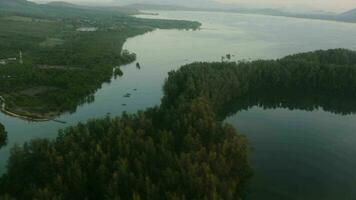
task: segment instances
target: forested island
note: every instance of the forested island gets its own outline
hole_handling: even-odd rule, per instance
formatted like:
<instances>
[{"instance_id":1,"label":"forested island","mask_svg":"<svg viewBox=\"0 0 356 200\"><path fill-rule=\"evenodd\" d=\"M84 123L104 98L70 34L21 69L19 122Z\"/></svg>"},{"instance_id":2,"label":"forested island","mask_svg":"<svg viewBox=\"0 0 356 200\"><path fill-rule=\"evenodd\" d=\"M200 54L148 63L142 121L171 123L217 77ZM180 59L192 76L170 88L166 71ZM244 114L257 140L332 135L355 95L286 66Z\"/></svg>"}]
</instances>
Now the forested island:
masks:
<instances>
[{"instance_id":1,"label":"forested island","mask_svg":"<svg viewBox=\"0 0 356 200\"><path fill-rule=\"evenodd\" d=\"M337 97L343 97L351 101L356 99L356 52L344 49L324 50L288 56L277 60L262 60L247 62L194 63L183 67L177 71L171 72L164 86L164 95L161 106L149 109L133 114L124 114L120 117L93 120L61 131L55 140L37 139L20 146L13 147L6 174L0 178L0 194L5 198L28 199L197 199L243 199L252 173L249 161L249 146L246 138L229 125L222 121L229 113L224 109L242 100L243 107L260 103L259 98L265 99L267 94L272 95L276 94L294 97L311 95L321 101L313 101L315 106L305 108L303 102L292 104L274 98L270 106L304 109L314 109L320 106L325 109L335 112L343 112L343 102L328 100Z\"/></svg>"},{"instance_id":2,"label":"forested island","mask_svg":"<svg viewBox=\"0 0 356 200\"><path fill-rule=\"evenodd\" d=\"M49 5L37 4L23 0L4 0L0 2L2 11L0 15L0 89L1 103L5 103L1 111L14 116L26 116L33 119L49 119L63 112L74 112L81 103L93 101L93 94L105 82L109 82L113 74L113 68L122 65L132 62L137 58L135 54L121 49L127 38L148 32L158 28L165 29L197 29L201 23L188 21L143 19L133 17L114 9L109 10L77 7L66 5L49 4Z\"/></svg>"}]
</instances>

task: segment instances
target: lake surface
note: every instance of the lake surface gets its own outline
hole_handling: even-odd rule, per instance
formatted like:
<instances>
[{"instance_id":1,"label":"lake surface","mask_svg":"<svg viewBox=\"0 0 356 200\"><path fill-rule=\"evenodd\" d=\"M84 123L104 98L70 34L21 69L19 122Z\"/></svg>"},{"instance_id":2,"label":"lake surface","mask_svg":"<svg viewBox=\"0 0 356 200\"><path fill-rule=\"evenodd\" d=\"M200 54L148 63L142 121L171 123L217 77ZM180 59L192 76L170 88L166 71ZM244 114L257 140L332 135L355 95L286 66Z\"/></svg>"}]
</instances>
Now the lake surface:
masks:
<instances>
[{"instance_id":1,"label":"lake surface","mask_svg":"<svg viewBox=\"0 0 356 200\"><path fill-rule=\"evenodd\" d=\"M246 111L241 111L233 116L226 119L227 122L233 124L239 131L247 136L253 148L252 153L252 165L255 174L252 180L249 199L263 199L284 200L288 199L309 200L348 200L355 199L356 195L356 122L356 115L350 115L342 116L325 112L320 110L311 112L298 110L292 111L285 109L263 109L259 107L254 107Z\"/></svg>"},{"instance_id":2,"label":"lake surface","mask_svg":"<svg viewBox=\"0 0 356 200\"><path fill-rule=\"evenodd\" d=\"M111 83L105 83L95 95L95 99L93 103L80 106L75 113L60 115L59 120L66 121L67 125L54 122L31 123L0 114L0 121L5 125L9 135L9 146L0 150L0 174L4 172L10 149L15 143L21 144L34 138L55 138L59 129L95 118L103 117L109 113L113 116L118 115L125 111L132 113L152 106L159 105L162 94L162 86L168 72L181 66L196 61L220 61L222 56L228 54L235 55L234 60L267 59L278 58L295 53L320 49L339 48L347 48L356 50L356 24L278 17L211 12L183 12L179 11L163 12L159 11L160 16L139 16L172 19L183 19L199 21L203 23L202 30L196 31L159 30L129 39L125 44L124 48L136 53L141 69L132 64L122 67L124 76L117 79L112 79ZM300 111L292 111L285 109L271 109L265 110L259 107L254 107L246 111L241 111L225 120L237 127L239 131L247 136L254 150L251 155L251 161L256 173L251 184L250 199L352 199L356 197L356 115L348 115L344 116L328 113L321 110L312 112ZM132 94L130 98L123 97L128 93Z\"/></svg>"}]
</instances>

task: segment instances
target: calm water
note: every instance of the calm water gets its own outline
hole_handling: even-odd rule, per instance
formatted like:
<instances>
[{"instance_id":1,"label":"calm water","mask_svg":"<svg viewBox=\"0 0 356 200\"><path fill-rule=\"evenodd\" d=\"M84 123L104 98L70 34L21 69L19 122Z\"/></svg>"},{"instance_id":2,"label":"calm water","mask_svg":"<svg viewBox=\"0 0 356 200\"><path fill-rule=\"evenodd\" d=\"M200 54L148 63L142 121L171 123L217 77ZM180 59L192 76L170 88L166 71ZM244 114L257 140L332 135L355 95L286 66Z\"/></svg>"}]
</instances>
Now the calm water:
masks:
<instances>
[{"instance_id":1,"label":"calm water","mask_svg":"<svg viewBox=\"0 0 356 200\"><path fill-rule=\"evenodd\" d=\"M252 180L251 186L250 199L263 199L284 200L288 199L313 200L348 200L355 199L356 195L356 122L356 115L341 116L321 111L308 112L306 111L291 111L287 109L269 109L265 110L258 107L254 107L246 111L239 112L235 115L225 120L238 128L239 132L247 135L249 140L253 147L252 156L252 163L255 175Z\"/></svg>"},{"instance_id":2,"label":"calm water","mask_svg":"<svg viewBox=\"0 0 356 200\"><path fill-rule=\"evenodd\" d=\"M230 53L235 55L234 59L239 60L279 58L289 54L319 49L338 48L345 48L356 49L356 24L341 23L267 16L198 12L182 12L161 12L159 18L196 20L203 23L202 30L195 31L159 30L129 39L124 48L136 53L141 66L141 70L136 69L135 64L128 65L123 67L124 76L103 85L101 89L95 94L95 102L80 106L75 113L62 115L59 119L68 122L65 125L53 122L31 123L0 114L0 120L6 127L9 133L9 146L0 150L0 173L4 172L9 153L9 148L16 143L20 144L33 138L55 138L58 129L94 118L102 117L108 114L118 115L125 111L132 112L159 104L162 93L161 89L168 72L182 65L196 61L219 61L223 55ZM321 111L310 112L300 111L290 111L285 109L265 110L255 107L246 111L239 112L226 120L236 126L239 131L247 135L254 149L251 158L255 173L252 183L250 199L352 199L356 197L356 126L356 115L341 116ZM123 97L127 92L132 94L130 98Z\"/></svg>"}]
</instances>

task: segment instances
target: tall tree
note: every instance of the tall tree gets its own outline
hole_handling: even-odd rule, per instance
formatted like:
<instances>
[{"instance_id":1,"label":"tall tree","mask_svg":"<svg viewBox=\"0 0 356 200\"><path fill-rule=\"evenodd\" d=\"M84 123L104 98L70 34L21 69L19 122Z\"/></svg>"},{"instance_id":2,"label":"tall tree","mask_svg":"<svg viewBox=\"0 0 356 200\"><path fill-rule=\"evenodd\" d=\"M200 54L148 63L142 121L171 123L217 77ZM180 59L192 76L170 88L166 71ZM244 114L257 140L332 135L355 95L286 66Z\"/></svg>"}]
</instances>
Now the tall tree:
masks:
<instances>
[{"instance_id":1,"label":"tall tree","mask_svg":"<svg viewBox=\"0 0 356 200\"><path fill-rule=\"evenodd\" d=\"M4 146L6 145L7 141L7 131L6 133L5 128L0 122L0 149Z\"/></svg>"}]
</instances>

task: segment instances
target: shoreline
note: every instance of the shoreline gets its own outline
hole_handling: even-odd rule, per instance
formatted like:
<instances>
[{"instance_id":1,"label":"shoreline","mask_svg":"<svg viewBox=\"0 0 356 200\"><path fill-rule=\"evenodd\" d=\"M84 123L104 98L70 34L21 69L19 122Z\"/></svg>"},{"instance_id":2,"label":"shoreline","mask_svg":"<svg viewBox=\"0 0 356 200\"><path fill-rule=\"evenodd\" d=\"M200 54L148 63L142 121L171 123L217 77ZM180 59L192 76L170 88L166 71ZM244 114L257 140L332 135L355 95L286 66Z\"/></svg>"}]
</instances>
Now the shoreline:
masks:
<instances>
[{"instance_id":1,"label":"shoreline","mask_svg":"<svg viewBox=\"0 0 356 200\"><path fill-rule=\"evenodd\" d=\"M4 114L11 117L19 118L19 119L28 121L33 122L40 122L53 121L61 123L66 123L66 122L54 119L56 118L54 117L36 117L29 115L19 114L11 111L7 109L6 108L6 101L4 97L0 95L1 108L0 111Z\"/></svg>"}]
</instances>

